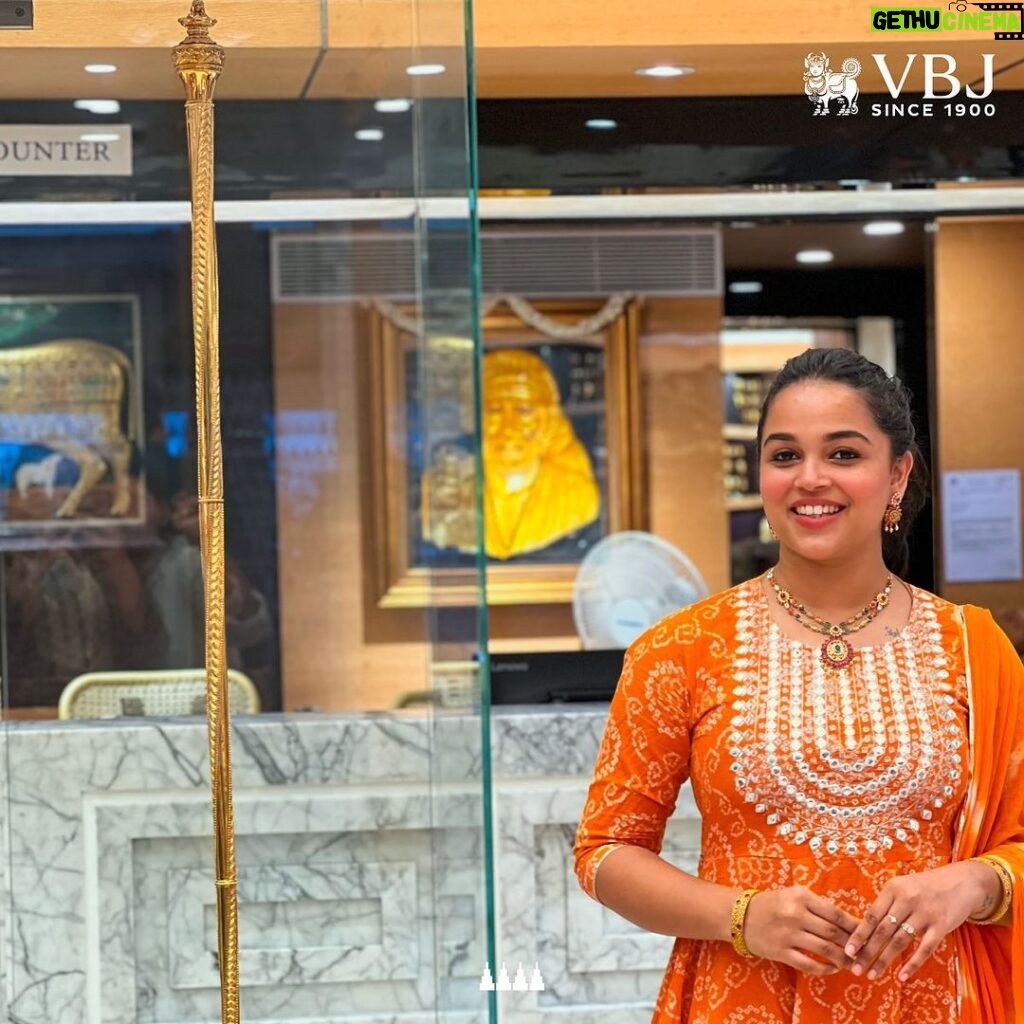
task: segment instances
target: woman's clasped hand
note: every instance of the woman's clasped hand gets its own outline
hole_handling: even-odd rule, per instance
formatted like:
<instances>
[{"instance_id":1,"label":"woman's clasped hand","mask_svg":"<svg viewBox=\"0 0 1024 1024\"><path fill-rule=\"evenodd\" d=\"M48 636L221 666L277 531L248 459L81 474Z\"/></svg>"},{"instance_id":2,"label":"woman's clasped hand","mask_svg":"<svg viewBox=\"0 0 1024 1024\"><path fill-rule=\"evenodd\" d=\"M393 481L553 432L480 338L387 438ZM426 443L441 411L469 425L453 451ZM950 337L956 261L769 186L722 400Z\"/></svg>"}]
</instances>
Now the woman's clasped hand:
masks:
<instances>
[{"instance_id":1,"label":"woman's clasped hand","mask_svg":"<svg viewBox=\"0 0 1024 1024\"><path fill-rule=\"evenodd\" d=\"M942 940L976 913L989 896L984 884L995 878L990 868L975 862L959 862L922 872L896 877L885 885L851 937L845 951L855 958L852 969L857 974L865 974L870 981L879 977L915 942L917 946L901 966L898 975L900 981L907 981L936 950Z\"/></svg>"},{"instance_id":2,"label":"woman's clasped hand","mask_svg":"<svg viewBox=\"0 0 1024 1024\"><path fill-rule=\"evenodd\" d=\"M744 936L751 955L781 962L810 975L828 975L853 965L853 959L844 952L860 923L858 919L824 898L801 886L791 886L782 889L763 891L752 899L747 910L744 926Z\"/></svg>"},{"instance_id":3,"label":"woman's clasped hand","mask_svg":"<svg viewBox=\"0 0 1024 1024\"><path fill-rule=\"evenodd\" d=\"M985 884L992 881L990 868L971 862L964 862L897 877L887 883L860 919L803 885L761 892L748 904L743 933L751 955L782 962L812 976L826 976L845 969L874 982L899 960L898 981L907 981L937 949L941 940L969 919L991 898Z\"/></svg>"}]
</instances>

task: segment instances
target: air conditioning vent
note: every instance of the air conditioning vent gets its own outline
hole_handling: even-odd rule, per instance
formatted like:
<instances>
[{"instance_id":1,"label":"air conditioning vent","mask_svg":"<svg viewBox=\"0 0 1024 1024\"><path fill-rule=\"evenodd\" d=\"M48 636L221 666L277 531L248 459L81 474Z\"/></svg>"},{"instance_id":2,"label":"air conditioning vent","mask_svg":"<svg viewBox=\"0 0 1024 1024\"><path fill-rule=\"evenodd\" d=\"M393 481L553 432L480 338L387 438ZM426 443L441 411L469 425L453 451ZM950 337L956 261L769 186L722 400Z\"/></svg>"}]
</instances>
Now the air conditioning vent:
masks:
<instances>
[{"instance_id":1,"label":"air conditioning vent","mask_svg":"<svg viewBox=\"0 0 1024 1024\"><path fill-rule=\"evenodd\" d=\"M697 296L722 294L721 241L717 229L609 229L562 232L490 230L484 229L481 240L484 295L514 294L532 298L583 297L632 292L650 295ZM417 294L417 253L413 235L348 232L322 233L279 232L272 238L274 301L346 301L374 296L397 300L414 300ZM432 226L428 249L421 265L422 286L433 290L464 289L469 278L469 253L466 235L461 229L448 236Z\"/></svg>"}]
</instances>

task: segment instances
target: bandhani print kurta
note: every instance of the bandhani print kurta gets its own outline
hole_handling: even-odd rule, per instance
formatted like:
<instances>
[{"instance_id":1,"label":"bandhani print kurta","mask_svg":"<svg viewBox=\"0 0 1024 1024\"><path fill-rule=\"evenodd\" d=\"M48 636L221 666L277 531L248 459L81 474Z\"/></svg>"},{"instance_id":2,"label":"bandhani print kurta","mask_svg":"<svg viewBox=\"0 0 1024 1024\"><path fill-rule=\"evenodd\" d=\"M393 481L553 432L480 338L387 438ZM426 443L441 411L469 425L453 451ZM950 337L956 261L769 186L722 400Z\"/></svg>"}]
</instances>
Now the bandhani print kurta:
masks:
<instances>
[{"instance_id":1,"label":"bandhani print kurta","mask_svg":"<svg viewBox=\"0 0 1024 1024\"><path fill-rule=\"evenodd\" d=\"M639 638L627 653L577 838L575 863L582 886L592 895L602 859L623 843L658 850L681 785L689 778L703 820L700 877L730 887L768 889L803 884L859 918L889 878L951 862L956 828L968 783L968 705L962 628L953 605L916 588L907 626L887 643L857 648L852 665L837 674L823 669L812 634L806 643L785 636L773 619L760 580L754 580L668 617ZM657 1000L654 1021L699 1024L957 1024L957 952L951 935L913 979L900 985L894 968L874 982L845 971L823 978L810 977L775 961L741 958L727 942L677 939Z\"/></svg>"}]
</instances>

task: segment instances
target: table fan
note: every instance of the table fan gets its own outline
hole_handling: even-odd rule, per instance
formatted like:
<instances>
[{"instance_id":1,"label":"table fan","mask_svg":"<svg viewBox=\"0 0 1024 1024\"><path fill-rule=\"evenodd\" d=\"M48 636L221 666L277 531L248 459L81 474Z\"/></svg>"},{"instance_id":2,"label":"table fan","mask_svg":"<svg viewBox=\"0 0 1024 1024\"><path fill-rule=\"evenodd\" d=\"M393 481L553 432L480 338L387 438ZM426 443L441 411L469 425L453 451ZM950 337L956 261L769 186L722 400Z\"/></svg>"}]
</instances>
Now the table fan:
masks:
<instances>
[{"instance_id":1,"label":"table fan","mask_svg":"<svg viewBox=\"0 0 1024 1024\"><path fill-rule=\"evenodd\" d=\"M576 577L573 601L574 621L585 649L625 648L645 629L676 609L693 603L709 594L707 584L691 560L675 546L651 533L640 531L622 531L603 538L583 558Z\"/></svg>"}]
</instances>

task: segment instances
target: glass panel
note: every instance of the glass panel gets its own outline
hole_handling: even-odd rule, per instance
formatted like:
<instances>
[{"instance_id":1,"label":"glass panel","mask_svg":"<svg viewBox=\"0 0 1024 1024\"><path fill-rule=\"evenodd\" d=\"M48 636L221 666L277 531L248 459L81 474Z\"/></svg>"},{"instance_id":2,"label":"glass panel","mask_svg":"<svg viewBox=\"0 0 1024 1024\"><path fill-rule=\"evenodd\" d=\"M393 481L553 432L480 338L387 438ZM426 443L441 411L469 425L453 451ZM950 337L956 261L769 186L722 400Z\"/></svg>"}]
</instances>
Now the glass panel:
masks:
<instances>
[{"instance_id":1,"label":"glass panel","mask_svg":"<svg viewBox=\"0 0 1024 1024\"><path fill-rule=\"evenodd\" d=\"M241 2L209 0L213 38L227 49L215 107L229 694L232 707L242 1020L249 1021L378 1019L487 1021L496 1007L479 982L494 952L485 785L489 775L483 585L479 559L475 157L463 6L434 0ZM199 551L187 160L182 88L170 59L189 1L138 6L115 25L101 12L64 6L19 34L1 29L0 146L0 606L5 766L0 865L1 1014L33 1024L213 1021L221 1012L203 681L203 573ZM444 480L444 445L457 445L460 483L447 507L456 534L431 533L427 499Z\"/></svg>"},{"instance_id":2,"label":"glass panel","mask_svg":"<svg viewBox=\"0 0 1024 1024\"><path fill-rule=\"evenodd\" d=\"M471 37L471 4L419 3L415 6L415 59L421 69L446 67L443 76L413 75L415 101L413 126L419 217L417 223L418 328L414 352L419 409L410 402L410 493L417 497L407 506L418 513L409 541L426 574L426 613L431 679L431 798L437 1016L441 1021L497 1019L496 994L482 992L482 976L495 959L493 867L490 825L490 722L486 658L487 614L480 505L479 356L479 244L477 226L472 48L466 45L465 60L451 59Z\"/></svg>"}]
</instances>

